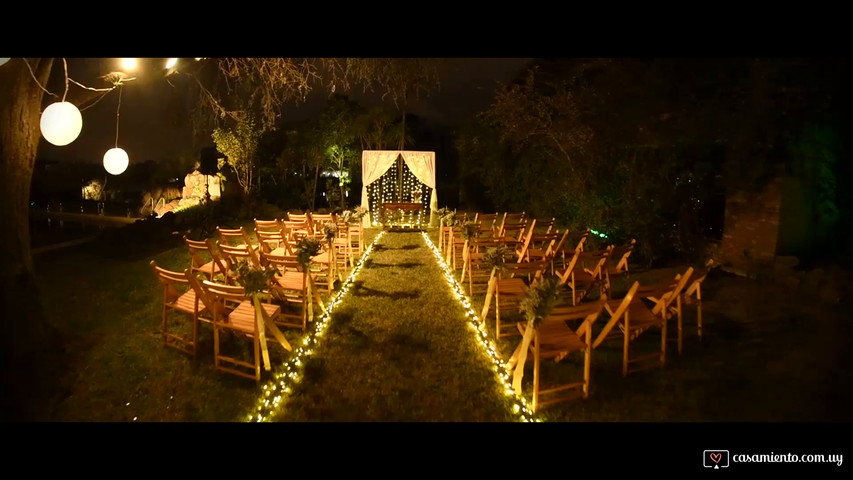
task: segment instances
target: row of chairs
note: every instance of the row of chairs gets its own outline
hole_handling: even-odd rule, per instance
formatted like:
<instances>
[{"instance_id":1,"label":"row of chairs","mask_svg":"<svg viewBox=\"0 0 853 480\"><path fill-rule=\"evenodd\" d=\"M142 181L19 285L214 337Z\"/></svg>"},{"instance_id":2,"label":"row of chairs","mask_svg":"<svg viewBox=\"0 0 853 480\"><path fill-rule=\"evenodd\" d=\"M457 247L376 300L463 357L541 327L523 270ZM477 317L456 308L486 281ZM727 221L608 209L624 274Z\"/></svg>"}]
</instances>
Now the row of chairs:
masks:
<instances>
[{"instance_id":1,"label":"row of chairs","mask_svg":"<svg viewBox=\"0 0 853 480\"><path fill-rule=\"evenodd\" d=\"M219 239L193 240L183 237L190 254L190 265L183 271L166 270L151 260L151 265L164 290L162 317L163 344L195 356L197 351L199 322L213 325L215 369L260 381L262 356L266 329L286 350L291 348L277 327L296 328L305 332L316 310L326 312L321 292L331 294L334 281L364 253L363 232L360 226L342 224L333 215L308 214L290 215L288 219L255 220L255 240L243 228L231 229L217 228ZM244 261L255 267L275 270L261 303L256 307L239 284L237 268ZM224 330L253 340L254 358L251 362L223 354L219 337ZM305 236L315 236L324 249L312 259L307 270L299 263L296 250L299 240ZM178 312L191 320L191 333L179 333L170 328L169 312ZM330 246L324 228L328 221L337 225L337 232ZM264 322L257 322L256 315L262 315Z\"/></svg>"},{"instance_id":2,"label":"row of chairs","mask_svg":"<svg viewBox=\"0 0 853 480\"><path fill-rule=\"evenodd\" d=\"M549 219L544 221L542 230L537 229L538 219L514 222L526 226L515 235L500 235L502 229L494 227L497 216L487 214L485 226L478 224L479 213L473 218L480 236L460 237L464 227L452 227L442 233L445 248L461 251L462 267L451 261L467 287L470 296L485 294L481 318L485 321L493 310L495 317L495 335L497 339L513 335L524 335L527 322L506 323L501 320L501 311L517 311L528 290L551 274L557 278L558 304L533 332L529 359L533 360L533 410L580 396L588 398L591 351L610 339L619 338L623 341L622 372L626 377L631 370L653 366L648 360L656 358L661 367L666 362L667 324L674 318L677 324L677 342L679 355L683 347L683 305L688 302L697 306L697 334L702 338L701 286L708 274L717 265L710 261L700 270L687 268L672 279L656 284L633 282L624 296L615 298L611 279L629 272L628 260L637 242L632 240L621 246L610 245L601 250L584 250L589 229L574 236L567 230L560 233ZM543 359L561 360L574 351L584 355L583 377L581 381L540 390L540 364ZM643 333L655 327L661 331L660 351L647 355L631 355L631 343ZM493 268L494 262L483 264L483 260L501 247L508 253L502 268ZM515 369L522 353L520 342L506 367ZM597 333L592 328L601 315L609 319ZM589 294L598 290L598 297Z\"/></svg>"}]
</instances>

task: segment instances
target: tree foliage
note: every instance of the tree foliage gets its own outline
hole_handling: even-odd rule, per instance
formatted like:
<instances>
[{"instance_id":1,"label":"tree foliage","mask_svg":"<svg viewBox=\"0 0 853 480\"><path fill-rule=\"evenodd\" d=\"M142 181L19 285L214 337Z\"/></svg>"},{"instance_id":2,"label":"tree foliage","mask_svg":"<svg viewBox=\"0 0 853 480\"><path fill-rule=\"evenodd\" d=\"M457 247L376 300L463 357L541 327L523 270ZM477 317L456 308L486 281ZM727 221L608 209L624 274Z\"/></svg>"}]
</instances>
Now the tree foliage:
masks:
<instances>
[{"instance_id":1,"label":"tree foliage","mask_svg":"<svg viewBox=\"0 0 853 480\"><path fill-rule=\"evenodd\" d=\"M814 134L802 135L808 116L825 117L830 93L821 90L828 65L816 70L809 62L782 59L692 60L666 59L595 59L570 61L544 61L516 83L503 86L496 95L493 106L464 128L456 144L462 157L474 160L463 164L463 173L481 184L496 209L526 211L538 216L555 216L575 229L592 227L609 233L614 243L637 237L639 251L649 261L674 250L688 255L701 253L704 214L711 199L727 191L760 188L767 180L794 167L796 158L805 158L802 146L792 146L791 138L810 138L811 151L820 151L821 143ZM812 156L824 160L808 162L801 170L812 172L813 178L823 177L824 198L832 197L834 185L829 180L832 160L826 153Z\"/></svg>"},{"instance_id":2,"label":"tree foliage","mask_svg":"<svg viewBox=\"0 0 853 480\"><path fill-rule=\"evenodd\" d=\"M234 127L230 128L218 128L213 131L212 136L218 150L227 156L227 162L235 173L238 183L247 197L251 195L255 187L254 182L256 178L257 154L259 143L263 132L258 123L250 115L238 118Z\"/></svg>"}]
</instances>

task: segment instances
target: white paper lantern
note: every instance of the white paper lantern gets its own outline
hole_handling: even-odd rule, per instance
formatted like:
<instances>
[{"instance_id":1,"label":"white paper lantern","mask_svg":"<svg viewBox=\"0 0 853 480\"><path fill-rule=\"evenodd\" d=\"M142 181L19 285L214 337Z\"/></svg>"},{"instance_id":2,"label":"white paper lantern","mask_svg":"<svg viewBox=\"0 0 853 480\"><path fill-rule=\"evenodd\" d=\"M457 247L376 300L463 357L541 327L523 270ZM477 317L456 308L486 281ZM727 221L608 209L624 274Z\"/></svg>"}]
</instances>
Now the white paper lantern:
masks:
<instances>
[{"instance_id":1,"label":"white paper lantern","mask_svg":"<svg viewBox=\"0 0 853 480\"><path fill-rule=\"evenodd\" d=\"M75 140L80 134L82 127L82 117L80 112L74 104L67 102L56 102L47 107L42 114L40 125L41 132L45 139L52 144L58 146L62 146L67 145Z\"/></svg>"},{"instance_id":2,"label":"white paper lantern","mask_svg":"<svg viewBox=\"0 0 853 480\"><path fill-rule=\"evenodd\" d=\"M0 58L0 66L1 66L6 63L11 59L9 58Z\"/></svg>"},{"instance_id":3,"label":"white paper lantern","mask_svg":"<svg viewBox=\"0 0 853 480\"><path fill-rule=\"evenodd\" d=\"M103 161L104 162L104 166L107 172L113 175L118 175L122 173L127 169L129 162L129 158L126 152L120 148L112 148L105 153Z\"/></svg>"}]
</instances>

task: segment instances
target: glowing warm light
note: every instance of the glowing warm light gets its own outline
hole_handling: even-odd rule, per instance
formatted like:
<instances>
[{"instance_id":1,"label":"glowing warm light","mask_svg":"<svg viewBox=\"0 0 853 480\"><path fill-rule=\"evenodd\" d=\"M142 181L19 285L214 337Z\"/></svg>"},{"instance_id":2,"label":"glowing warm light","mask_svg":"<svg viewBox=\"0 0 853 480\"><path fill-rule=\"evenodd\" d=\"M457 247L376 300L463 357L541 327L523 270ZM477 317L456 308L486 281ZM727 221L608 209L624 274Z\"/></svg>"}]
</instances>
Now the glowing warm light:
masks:
<instances>
[{"instance_id":1,"label":"glowing warm light","mask_svg":"<svg viewBox=\"0 0 853 480\"><path fill-rule=\"evenodd\" d=\"M379 233L365 251L358 263L354 268L332 301L328 303L326 312L315 324L314 331L309 333L304 344L315 343L317 338L322 336L329 323L331 315L337 305L348 292L361 269L377 242L381 239L385 232ZM264 385L262 389L275 388L277 382L285 394L291 394L291 390L286 383L288 377L292 383L297 384L301 382L301 372L296 371L302 364L301 358L313 354L311 349L300 348L295 351L293 356L274 377L269 385ZM281 408L282 396L274 397L272 403L264 397L270 396L267 391L257 404L256 413L248 414L247 421L262 422L268 420Z\"/></svg>"},{"instance_id":2,"label":"glowing warm light","mask_svg":"<svg viewBox=\"0 0 853 480\"><path fill-rule=\"evenodd\" d=\"M479 341L485 352L491 359L493 368L500 383L506 388L505 393L506 397L514 402L513 409L514 413L518 414L521 421L528 422L533 418L533 413L528 407L525 398L517 396L509 384L509 373L503 370L504 363L486 334L481 329L484 325L476 314L467 307L471 303L460 284L456 279L451 269L442 257L440 251L432 242L427 233L423 231L423 238L436 257L440 268L444 271L447 281L453 292L462 305L466 306L466 314L472 327L472 331L476 334Z\"/></svg>"},{"instance_id":3,"label":"glowing warm light","mask_svg":"<svg viewBox=\"0 0 853 480\"><path fill-rule=\"evenodd\" d=\"M9 58L0 58L0 66L1 66L6 63L11 59Z\"/></svg>"},{"instance_id":4,"label":"glowing warm light","mask_svg":"<svg viewBox=\"0 0 853 480\"><path fill-rule=\"evenodd\" d=\"M121 66L124 71L131 71L135 70L138 66L138 60L135 58L121 58Z\"/></svg>"},{"instance_id":5,"label":"glowing warm light","mask_svg":"<svg viewBox=\"0 0 853 480\"><path fill-rule=\"evenodd\" d=\"M129 158L126 152L120 148L112 148L105 153L103 161L105 169L112 175L118 175L122 173L127 169L129 162Z\"/></svg>"},{"instance_id":6,"label":"glowing warm light","mask_svg":"<svg viewBox=\"0 0 853 480\"><path fill-rule=\"evenodd\" d=\"M40 125L41 132L45 139L52 144L58 146L62 146L67 145L75 140L80 134L82 127L82 117L79 110L76 106L68 102L56 102L47 107L42 114Z\"/></svg>"},{"instance_id":7,"label":"glowing warm light","mask_svg":"<svg viewBox=\"0 0 853 480\"><path fill-rule=\"evenodd\" d=\"M174 67L176 64L178 60L178 58L169 58L166 63L166 69L170 69Z\"/></svg>"}]
</instances>

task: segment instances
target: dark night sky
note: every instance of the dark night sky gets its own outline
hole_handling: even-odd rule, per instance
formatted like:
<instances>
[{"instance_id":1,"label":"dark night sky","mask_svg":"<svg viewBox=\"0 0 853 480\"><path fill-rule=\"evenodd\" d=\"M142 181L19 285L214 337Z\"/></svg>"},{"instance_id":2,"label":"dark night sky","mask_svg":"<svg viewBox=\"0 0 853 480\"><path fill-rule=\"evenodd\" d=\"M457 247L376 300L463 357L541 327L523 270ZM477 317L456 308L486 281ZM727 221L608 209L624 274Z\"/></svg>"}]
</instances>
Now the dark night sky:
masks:
<instances>
[{"instance_id":1,"label":"dark night sky","mask_svg":"<svg viewBox=\"0 0 853 480\"><path fill-rule=\"evenodd\" d=\"M166 160L175 158L183 152L196 155L192 140L192 132L188 121L175 115L169 107L170 96L181 95L181 89L170 85L159 75L145 71L156 72L166 59L142 59L137 80L126 85L121 95L121 103L118 144L128 152L131 163L149 160ZM468 116L489 106L498 83L512 81L533 58L454 58L445 60L441 68L439 89L415 102L410 111L434 123L454 125ZM53 146L42 139L39 149L39 156L46 159L62 161L80 161L100 163L104 153L116 143L116 111L118 104L118 93L113 91L96 104L82 111L83 127L81 134L72 144L62 147ZM97 87L105 86L96 76L117 69L118 59L68 59L69 76L85 85ZM304 104L286 106L284 114L286 120L297 121L317 114L325 103L327 93L318 91ZM48 89L61 95L64 90L61 60L57 59ZM356 91L350 97L368 106L382 102L375 96ZM69 87L68 100L78 104L82 90L73 85Z\"/></svg>"}]
</instances>

